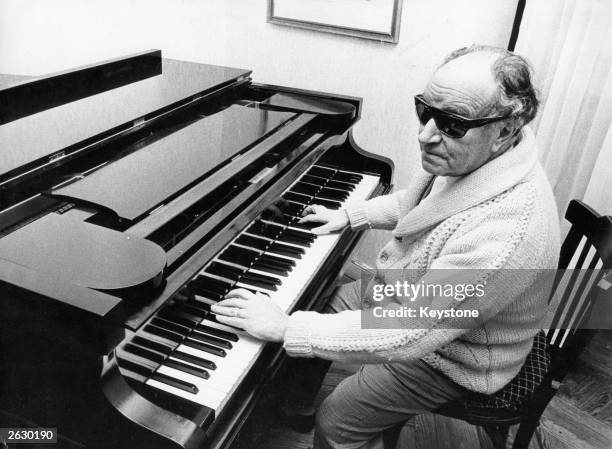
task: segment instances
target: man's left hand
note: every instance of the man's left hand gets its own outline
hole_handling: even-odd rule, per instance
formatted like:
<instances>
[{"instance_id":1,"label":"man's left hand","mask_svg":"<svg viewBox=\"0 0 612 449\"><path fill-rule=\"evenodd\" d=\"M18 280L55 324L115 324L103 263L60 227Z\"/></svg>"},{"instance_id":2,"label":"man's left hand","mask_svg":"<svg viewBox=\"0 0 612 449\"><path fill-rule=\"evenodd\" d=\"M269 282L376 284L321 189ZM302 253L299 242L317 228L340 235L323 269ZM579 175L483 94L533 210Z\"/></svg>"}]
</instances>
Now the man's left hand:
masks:
<instances>
[{"instance_id":1,"label":"man's left hand","mask_svg":"<svg viewBox=\"0 0 612 449\"><path fill-rule=\"evenodd\" d=\"M243 329L254 337L266 341L279 342L283 341L289 318L287 314L283 312L277 304L268 297L262 294L255 294L245 289L236 289L229 292L223 300L210 308L217 316L217 320L221 323L237 327Z\"/></svg>"}]
</instances>

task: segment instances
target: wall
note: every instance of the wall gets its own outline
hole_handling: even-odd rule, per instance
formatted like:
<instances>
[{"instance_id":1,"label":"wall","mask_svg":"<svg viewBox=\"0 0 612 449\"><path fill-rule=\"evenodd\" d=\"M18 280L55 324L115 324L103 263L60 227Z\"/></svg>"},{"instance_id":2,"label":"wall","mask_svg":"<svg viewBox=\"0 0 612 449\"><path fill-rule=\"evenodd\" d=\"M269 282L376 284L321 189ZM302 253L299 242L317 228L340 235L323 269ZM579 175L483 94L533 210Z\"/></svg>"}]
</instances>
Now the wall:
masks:
<instances>
[{"instance_id":1,"label":"wall","mask_svg":"<svg viewBox=\"0 0 612 449\"><path fill-rule=\"evenodd\" d=\"M280 26L266 23L266 0L0 0L0 73L41 74L149 48L161 48L166 57L253 69L255 81L364 97L362 120L354 129L356 140L365 150L389 156L396 161L396 186L404 186L419 159L412 96L421 91L432 71L447 52L473 42L506 46L509 38L517 0L404 0L399 44L395 45Z\"/></svg>"}]
</instances>

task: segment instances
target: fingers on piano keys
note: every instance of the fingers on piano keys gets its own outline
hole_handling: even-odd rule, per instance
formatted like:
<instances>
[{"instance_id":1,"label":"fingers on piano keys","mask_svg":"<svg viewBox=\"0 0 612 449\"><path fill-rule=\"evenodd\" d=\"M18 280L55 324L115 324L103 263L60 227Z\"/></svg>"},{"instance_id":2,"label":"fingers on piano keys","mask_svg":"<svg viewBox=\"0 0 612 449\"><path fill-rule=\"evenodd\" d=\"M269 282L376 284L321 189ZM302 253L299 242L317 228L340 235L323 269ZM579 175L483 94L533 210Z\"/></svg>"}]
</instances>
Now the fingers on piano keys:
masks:
<instances>
[{"instance_id":1,"label":"fingers on piano keys","mask_svg":"<svg viewBox=\"0 0 612 449\"><path fill-rule=\"evenodd\" d=\"M290 310L340 238L339 234L315 235L308 231L318 223L297 223L305 207L316 204L335 209L343 207L348 201L367 198L378 184L379 177L357 174L320 166L313 166L282 195L282 199L264 212L246 228L193 278L173 301L162 307L132 339L121 347L119 355L121 369L136 373L139 380L149 386L217 410L223 406L228 396L248 370L264 346L242 331L217 322L216 317L210 310L210 306L222 300L229 291L235 288L243 288L268 295L286 311Z\"/></svg>"}]
</instances>

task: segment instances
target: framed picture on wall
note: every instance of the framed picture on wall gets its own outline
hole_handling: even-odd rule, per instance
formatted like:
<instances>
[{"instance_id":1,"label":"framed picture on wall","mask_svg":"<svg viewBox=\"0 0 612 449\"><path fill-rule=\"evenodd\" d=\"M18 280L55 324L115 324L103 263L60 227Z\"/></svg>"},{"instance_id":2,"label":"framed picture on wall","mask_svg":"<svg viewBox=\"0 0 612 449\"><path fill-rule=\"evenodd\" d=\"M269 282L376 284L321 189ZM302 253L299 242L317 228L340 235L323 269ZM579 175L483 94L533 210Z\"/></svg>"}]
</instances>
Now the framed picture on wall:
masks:
<instances>
[{"instance_id":1,"label":"framed picture on wall","mask_svg":"<svg viewBox=\"0 0 612 449\"><path fill-rule=\"evenodd\" d=\"M394 43L398 43L399 35L402 0L268 0L268 22L296 27Z\"/></svg>"}]
</instances>

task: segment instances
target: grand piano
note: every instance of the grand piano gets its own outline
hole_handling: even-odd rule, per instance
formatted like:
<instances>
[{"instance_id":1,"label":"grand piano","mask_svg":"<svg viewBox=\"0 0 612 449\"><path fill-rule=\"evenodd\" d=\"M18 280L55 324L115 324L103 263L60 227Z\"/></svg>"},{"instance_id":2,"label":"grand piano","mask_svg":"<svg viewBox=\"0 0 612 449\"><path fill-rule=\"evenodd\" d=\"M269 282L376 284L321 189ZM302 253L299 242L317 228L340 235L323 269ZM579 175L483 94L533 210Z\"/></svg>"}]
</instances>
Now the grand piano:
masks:
<instances>
[{"instance_id":1,"label":"grand piano","mask_svg":"<svg viewBox=\"0 0 612 449\"><path fill-rule=\"evenodd\" d=\"M320 310L361 234L350 230L317 237L297 221L305 205L320 204L336 210L348 202L383 194L390 190L393 166L388 159L364 151L352 140L351 127L360 117L361 99L254 83L249 71L162 58L158 49L40 77L21 79L0 76L0 427L57 427L60 448L229 448L266 388L270 388L286 358L280 345L260 343L241 330L219 324L209 307L236 286L262 292L286 310Z\"/></svg>"}]
</instances>

